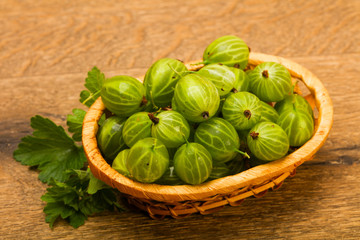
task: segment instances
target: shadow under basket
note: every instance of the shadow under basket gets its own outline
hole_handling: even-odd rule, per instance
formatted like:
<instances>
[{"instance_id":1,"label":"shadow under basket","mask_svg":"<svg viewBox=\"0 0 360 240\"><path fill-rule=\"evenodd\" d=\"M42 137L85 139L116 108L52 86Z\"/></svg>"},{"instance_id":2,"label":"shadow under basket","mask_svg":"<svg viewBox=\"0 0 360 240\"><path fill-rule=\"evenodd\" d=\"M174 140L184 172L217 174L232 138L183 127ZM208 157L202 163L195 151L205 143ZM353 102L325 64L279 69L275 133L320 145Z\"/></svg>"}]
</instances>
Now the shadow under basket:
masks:
<instances>
[{"instance_id":1,"label":"shadow under basket","mask_svg":"<svg viewBox=\"0 0 360 240\"><path fill-rule=\"evenodd\" d=\"M280 57L251 52L249 60L249 67L253 68L263 62L276 62L281 64L289 70L293 80L302 82L307 92L305 97L315 110L315 129L313 137L301 147L292 153L281 159L251 168L235 175L228 176L198 185L186 185L170 186L154 184L145 184L134 181L122 175L112 168L103 158L97 144L96 135L99 127L98 122L105 110L105 107L100 96L89 109L84 119L82 137L83 145L90 168L95 177L123 193L130 203L143 210L147 211L152 218L162 218L166 216L177 218L187 216L193 213L209 214L218 210L227 205L236 206L242 203L245 198L252 196L261 197L270 189L274 190L280 187L286 178L295 174L295 169L305 161L311 160L316 152L321 148L329 134L333 121L333 108L331 100L327 91L319 79L307 69L289 60ZM203 65L192 65L190 63L186 66L191 70L197 70ZM300 89L295 89L297 93L302 93Z\"/></svg>"}]
</instances>

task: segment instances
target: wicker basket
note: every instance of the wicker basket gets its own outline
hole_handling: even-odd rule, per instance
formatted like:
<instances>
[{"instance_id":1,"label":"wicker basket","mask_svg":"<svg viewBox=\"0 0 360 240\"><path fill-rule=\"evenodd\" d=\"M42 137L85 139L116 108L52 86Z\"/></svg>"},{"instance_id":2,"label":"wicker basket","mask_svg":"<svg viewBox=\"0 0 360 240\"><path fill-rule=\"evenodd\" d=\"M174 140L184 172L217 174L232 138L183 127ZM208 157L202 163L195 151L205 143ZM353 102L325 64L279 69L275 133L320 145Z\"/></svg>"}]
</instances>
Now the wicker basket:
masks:
<instances>
[{"instance_id":1,"label":"wicker basket","mask_svg":"<svg viewBox=\"0 0 360 240\"><path fill-rule=\"evenodd\" d=\"M196 186L188 185L170 186L140 183L125 177L112 168L103 158L97 146L96 136L98 129L98 122L105 109L101 98L97 99L86 114L83 124L82 141L89 165L94 176L123 193L130 203L143 210L147 211L152 218L161 218L169 215L175 218L186 216L193 213L207 214L218 210L226 205L237 206L246 198L252 196L258 197L264 195L268 189L277 189L287 177L291 176L295 173L295 169L305 161L310 160L325 142L331 128L333 120L333 106L327 91L318 78L305 68L289 60L280 57L251 52L248 66L253 67L263 62L278 62L285 66L290 72L293 79L297 79L303 82L310 92L305 98L319 111L315 123L315 132L312 138L300 148L284 158L262 165L257 166L237 174L214 180ZM200 67L187 64L189 68L193 70Z\"/></svg>"}]
</instances>

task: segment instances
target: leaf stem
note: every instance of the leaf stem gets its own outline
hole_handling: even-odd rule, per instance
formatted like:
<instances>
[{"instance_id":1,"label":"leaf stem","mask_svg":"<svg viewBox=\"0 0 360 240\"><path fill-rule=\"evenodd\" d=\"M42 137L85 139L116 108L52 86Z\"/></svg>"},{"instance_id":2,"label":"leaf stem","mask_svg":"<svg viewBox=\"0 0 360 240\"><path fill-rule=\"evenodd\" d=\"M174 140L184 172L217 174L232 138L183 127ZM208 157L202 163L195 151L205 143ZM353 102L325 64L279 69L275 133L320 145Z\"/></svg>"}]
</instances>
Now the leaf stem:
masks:
<instances>
[{"instance_id":1,"label":"leaf stem","mask_svg":"<svg viewBox=\"0 0 360 240\"><path fill-rule=\"evenodd\" d=\"M86 101L87 102L93 98L93 96L94 96L100 92L102 90L99 90L94 93L90 93L90 96L81 103L85 105L86 105Z\"/></svg>"}]
</instances>

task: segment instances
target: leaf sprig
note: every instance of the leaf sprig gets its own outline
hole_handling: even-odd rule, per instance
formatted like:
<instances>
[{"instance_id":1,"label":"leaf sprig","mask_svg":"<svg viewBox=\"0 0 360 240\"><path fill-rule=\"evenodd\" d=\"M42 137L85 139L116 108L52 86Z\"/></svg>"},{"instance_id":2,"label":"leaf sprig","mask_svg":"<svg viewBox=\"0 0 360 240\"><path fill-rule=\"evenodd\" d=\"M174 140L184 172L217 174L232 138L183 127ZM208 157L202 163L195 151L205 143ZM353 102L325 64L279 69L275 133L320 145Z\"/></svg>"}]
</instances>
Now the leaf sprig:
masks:
<instances>
[{"instance_id":1,"label":"leaf sprig","mask_svg":"<svg viewBox=\"0 0 360 240\"><path fill-rule=\"evenodd\" d=\"M40 170L39 179L43 182L49 183L50 179L52 178L58 181L65 181L68 175L66 170L71 169L79 169L83 167L86 159L82 146L76 145L74 141L65 131L63 127L57 125L49 119L37 115L31 118L31 126L34 130L33 134L22 138L21 142L13 154L14 158L19 161L24 165L35 166Z\"/></svg>"},{"instance_id":2,"label":"leaf sprig","mask_svg":"<svg viewBox=\"0 0 360 240\"><path fill-rule=\"evenodd\" d=\"M102 86L105 79L105 75L95 66L92 70L88 72L88 76L85 81L85 82L84 86L89 90L83 90L80 94L80 102L89 107L93 104L96 99L100 96L100 91Z\"/></svg>"},{"instance_id":3,"label":"leaf sprig","mask_svg":"<svg viewBox=\"0 0 360 240\"><path fill-rule=\"evenodd\" d=\"M55 222L59 217L68 221L70 225L76 228L83 225L88 216L107 210L112 210L116 209L121 210L121 208L117 201L115 193L112 189L105 185L99 180L93 177L93 176L89 170L70 170L70 177L65 182L61 182L54 180L50 181L50 186L45 194L40 198L47 203L44 209L46 216L45 220L50 226L52 228Z\"/></svg>"},{"instance_id":4,"label":"leaf sprig","mask_svg":"<svg viewBox=\"0 0 360 240\"><path fill-rule=\"evenodd\" d=\"M43 211L46 215L45 220L52 228L56 220L60 218L67 220L72 227L76 228L84 224L85 220L91 215L106 210L124 210L117 201L117 191L111 188L101 181L94 177L89 169L86 170L86 158L83 148L76 143L81 141L82 125L86 112L81 109L73 109L71 114L67 115L67 121L68 131L73 134L71 138L63 127L57 125L49 119L38 115L31 118L31 126L34 130L33 134L24 137L13 154L14 158L24 165L33 166L40 170L39 179L50 186L41 198L46 204ZM98 98L105 76L96 66L88 74L84 85L87 89L80 92L80 102L89 107ZM104 120L103 117L100 122Z\"/></svg>"}]
</instances>

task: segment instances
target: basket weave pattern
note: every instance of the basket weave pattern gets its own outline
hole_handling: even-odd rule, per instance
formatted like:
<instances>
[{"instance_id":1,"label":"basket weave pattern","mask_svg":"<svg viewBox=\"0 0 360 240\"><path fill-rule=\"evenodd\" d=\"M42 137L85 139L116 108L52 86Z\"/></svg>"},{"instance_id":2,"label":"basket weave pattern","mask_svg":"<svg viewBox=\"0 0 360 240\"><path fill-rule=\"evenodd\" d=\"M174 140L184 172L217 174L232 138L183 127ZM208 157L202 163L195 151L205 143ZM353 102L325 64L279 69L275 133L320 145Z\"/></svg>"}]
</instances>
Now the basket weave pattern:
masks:
<instances>
[{"instance_id":1,"label":"basket weave pattern","mask_svg":"<svg viewBox=\"0 0 360 240\"><path fill-rule=\"evenodd\" d=\"M105 109L100 97L91 107L84 118L83 127L83 146L93 175L123 193L130 203L143 210L147 211L152 218L162 218L169 215L175 218L182 217L198 212L202 214L208 214L221 209L224 205L236 206L242 203L245 198L252 196L261 197L270 189L274 190L280 187L286 178L295 174L296 168L304 162L311 159L324 143L330 131L333 120L333 109L331 100L326 89L318 78L305 68L287 59L258 53L250 53L249 65L252 68L262 62L278 62L285 66L289 71L293 78L303 82L311 93L305 97L313 107L316 107L319 113L315 123L315 131L313 137L300 148L283 158L269 163L252 168L238 174L214 180L198 185L167 186L163 185L140 183L125 177L113 169L103 158L97 145L96 136L98 129L98 122ZM200 66L186 65L191 70L195 70Z\"/></svg>"}]
</instances>

